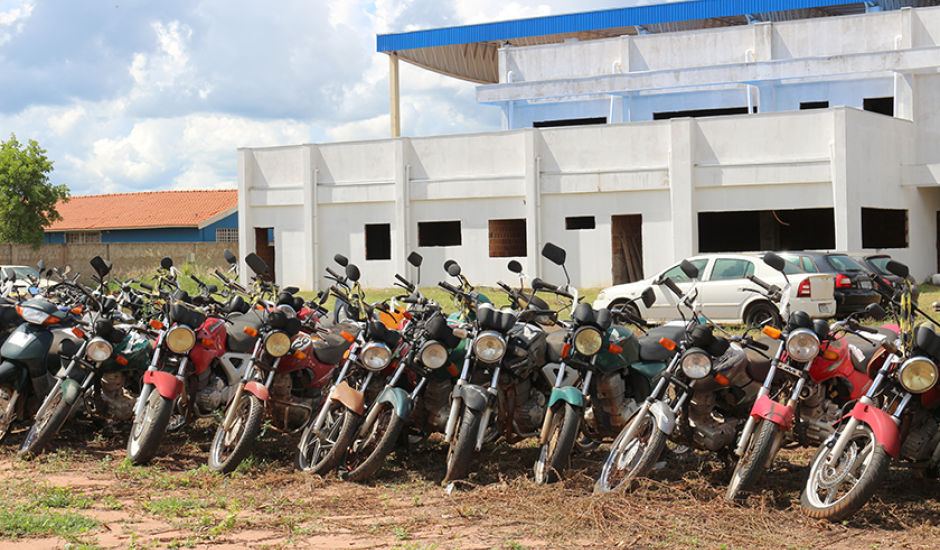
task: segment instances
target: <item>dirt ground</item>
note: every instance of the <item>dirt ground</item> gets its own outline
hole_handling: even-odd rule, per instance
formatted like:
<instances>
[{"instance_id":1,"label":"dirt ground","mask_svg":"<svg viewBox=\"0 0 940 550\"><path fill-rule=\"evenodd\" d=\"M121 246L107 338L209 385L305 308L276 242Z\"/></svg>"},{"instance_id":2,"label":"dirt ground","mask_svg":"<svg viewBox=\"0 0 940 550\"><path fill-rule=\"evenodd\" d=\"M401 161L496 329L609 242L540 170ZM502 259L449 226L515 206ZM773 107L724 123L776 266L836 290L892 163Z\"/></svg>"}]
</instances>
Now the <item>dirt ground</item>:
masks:
<instances>
[{"instance_id":1,"label":"dirt ground","mask_svg":"<svg viewBox=\"0 0 940 550\"><path fill-rule=\"evenodd\" d=\"M797 501L810 451L785 449L774 470L765 475L757 492L741 504L725 504L722 499L731 468L715 455L692 453L665 456L667 464L630 493L598 496L592 494L593 481L607 448L575 457L572 474L564 482L545 487L535 486L530 474L537 452L533 442L491 445L481 453L471 480L448 495L440 486L446 449L434 440L401 450L370 483L359 485L292 471L294 436L266 433L256 447L256 453L232 476L213 475L204 468L212 428L209 424L169 435L162 448L165 454L148 467L133 467L124 462L125 430L108 433L104 427L77 422L57 439L56 450L31 461L16 459L14 450L24 434L11 434L0 451L0 548L399 548L403 549L636 548L936 548L940 533L939 482L917 478L903 465L898 465L872 501L849 521L837 525L810 519L801 514Z\"/></svg>"}]
</instances>

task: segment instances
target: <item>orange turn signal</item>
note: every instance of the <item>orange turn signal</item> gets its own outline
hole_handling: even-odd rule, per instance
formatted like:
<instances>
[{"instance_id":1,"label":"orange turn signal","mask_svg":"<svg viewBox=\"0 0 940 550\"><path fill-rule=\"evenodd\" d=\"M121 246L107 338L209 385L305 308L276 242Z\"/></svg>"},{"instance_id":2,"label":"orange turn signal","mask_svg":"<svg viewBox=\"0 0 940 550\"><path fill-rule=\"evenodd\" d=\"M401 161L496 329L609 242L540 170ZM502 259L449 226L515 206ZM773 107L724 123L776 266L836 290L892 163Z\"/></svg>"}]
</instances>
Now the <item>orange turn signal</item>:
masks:
<instances>
[{"instance_id":1,"label":"orange turn signal","mask_svg":"<svg viewBox=\"0 0 940 550\"><path fill-rule=\"evenodd\" d=\"M83 311L81 306L76 306L70 310L72 314L78 315L82 314L82 310Z\"/></svg>"},{"instance_id":2,"label":"orange turn signal","mask_svg":"<svg viewBox=\"0 0 940 550\"><path fill-rule=\"evenodd\" d=\"M562 358L566 358L570 352L571 348L571 347L570 343L564 343L562 348L561 355Z\"/></svg>"},{"instance_id":3,"label":"orange turn signal","mask_svg":"<svg viewBox=\"0 0 940 550\"><path fill-rule=\"evenodd\" d=\"M621 346L611 343L608 346L608 351L613 354L619 354L623 352L623 348Z\"/></svg>"},{"instance_id":4,"label":"orange turn signal","mask_svg":"<svg viewBox=\"0 0 940 550\"><path fill-rule=\"evenodd\" d=\"M457 377L460 373L455 364L451 363L446 367L448 372L451 376Z\"/></svg>"},{"instance_id":5,"label":"orange turn signal","mask_svg":"<svg viewBox=\"0 0 940 550\"><path fill-rule=\"evenodd\" d=\"M210 348L214 347L214 340L213 340L209 338L202 338L201 341L202 346L207 347L205 348Z\"/></svg>"},{"instance_id":6,"label":"orange turn signal","mask_svg":"<svg viewBox=\"0 0 940 550\"><path fill-rule=\"evenodd\" d=\"M306 354L300 350L295 350L293 354L294 357L299 360L303 360L307 358Z\"/></svg>"},{"instance_id":7,"label":"orange turn signal","mask_svg":"<svg viewBox=\"0 0 940 550\"><path fill-rule=\"evenodd\" d=\"M162 330L164 327L163 323L158 320L154 319L149 322L149 325L155 330Z\"/></svg>"},{"instance_id":8,"label":"orange turn signal","mask_svg":"<svg viewBox=\"0 0 940 550\"><path fill-rule=\"evenodd\" d=\"M77 338L83 339L85 335L84 336L84 332L77 327L73 327L71 331Z\"/></svg>"},{"instance_id":9,"label":"orange turn signal","mask_svg":"<svg viewBox=\"0 0 940 550\"><path fill-rule=\"evenodd\" d=\"M349 342L352 342L355 338L352 334L346 331L341 331L340 336Z\"/></svg>"},{"instance_id":10,"label":"orange turn signal","mask_svg":"<svg viewBox=\"0 0 940 550\"><path fill-rule=\"evenodd\" d=\"M782 333L780 329L767 325L762 328L762 332L766 335L774 339L779 339Z\"/></svg>"},{"instance_id":11,"label":"orange turn signal","mask_svg":"<svg viewBox=\"0 0 940 550\"><path fill-rule=\"evenodd\" d=\"M839 354L836 350L826 349L822 355L824 359L831 361L837 360L839 358Z\"/></svg>"},{"instance_id":12,"label":"orange turn signal","mask_svg":"<svg viewBox=\"0 0 940 550\"><path fill-rule=\"evenodd\" d=\"M668 350L671 351L675 350L676 346L675 342L667 338L664 337L659 340L659 344Z\"/></svg>"},{"instance_id":13,"label":"orange turn signal","mask_svg":"<svg viewBox=\"0 0 940 550\"><path fill-rule=\"evenodd\" d=\"M348 349L344 352L343 357L344 359L348 359L349 355L349 351Z\"/></svg>"},{"instance_id":14,"label":"orange turn signal","mask_svg":"<svg viewBox=\"0 0 940 550\"><path fill-rule=\"evenodd\" d=\"M255 327L245 326L242 332L252 338L257 336L258 335L258 331Z\"/></svg>"},{"instance_id":15,"label":"orange turn signal","mask_svg":"<svg viewBox=\"0 0 940 550\"><path fill-rule=\"evenodd\" d=\"M408 311L402 311L401 314L402 318L410 320L412 317L412 316Z\"/></svg>"},{"instance_id":16,"label":"orange turn signal","mask_svg":"<svg viewBox=\"0 0 940 550\"><path fill-rule=\"evenodd\" d=\"M128 364L128 360L125 357L118 355L115 360L118 364L122 366L126 366Z\"/></svg>"},{"instance_id":17,"label":"orange turn signal","mask_svg":"<svg viewBox=\"0 0 940 550\"><path fill-rule=\"evenodd\" d=\"M727 377L720 373L716 373L714 376L714 380L723 386L727 386L729 385L729 381Z\"/></svg>"}]
</instances>

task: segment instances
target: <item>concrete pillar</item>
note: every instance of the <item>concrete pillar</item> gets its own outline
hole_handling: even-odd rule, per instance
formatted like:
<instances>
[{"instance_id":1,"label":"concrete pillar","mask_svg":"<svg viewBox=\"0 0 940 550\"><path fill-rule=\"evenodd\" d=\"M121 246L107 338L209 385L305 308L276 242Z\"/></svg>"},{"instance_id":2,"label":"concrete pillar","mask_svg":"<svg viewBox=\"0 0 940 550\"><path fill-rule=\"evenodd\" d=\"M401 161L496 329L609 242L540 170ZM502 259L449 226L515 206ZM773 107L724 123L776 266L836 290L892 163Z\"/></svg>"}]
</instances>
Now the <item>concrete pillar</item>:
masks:
<instances>
[{"instance_id":1,"label":"concrete pillar","mask_svg":"<svg viewBox=\"0 0 940 550\"><path fill-rule=\"evenodd\" d=\"M318 175L319 171L316 160L319 156L316 146L310 145L304 154L303 177L303 204L306 211L304 215L304 244L302 256L303 262L304 285L306 289L319 290L319 269L317 192Z\"/></svg>"},{"instance_id":2,"label":"concrete pillar","mask_svg":"<svg viewBox=\"0 0 940 550\"><path fill-rule=\"evenodd\" d=\"M916 82L915 75L908 73L894 73L894 116L898 118L914 121L915 92L915 84Z\"/></svg>"},{"instance_id":3,"label":"concrete pillar","mask_svg":"<svg viewBox=\"0 0 940 550\"><path fill-rule=\"evenodd\" d=\"M390 77L390 110L391 132L391 137L395 138L401 136L400 105L399 68L399 59L396 53L389 53L390 67L389 75Z\"/></svg>"},{"instance_id":4,"label":"concrete pillar","mask_svg":"<svg viewBox=\"0 0 940 550\"><path fill-rule=\"evenodd\" d=\"M530 129L522 133L524 141L524 171L525 201L526 232L527 273L531 277L541 277L541 254L540 193L539 143L540 139L539 130L535 129Z\"/></svg>"},{"instance_id":5,"label":"concrete pillar","mask_svg":"<svg viewBox=\"0 0 940 550\"><path fill-rule=\"evenodd\" d=\"M252 225L250 193L251 189L251 183L254 177L252 168L254 164L252 156L253 152L247 149L238 149L238 216L239 238L239 279L242 284L248 284L248 269L243 257L256 249L254 230Z\"/></svg>"},{"instance_id":6,"label":"concrete pillar","mask_svg":"<svg viewBox=\"0 0 940 550\"><path fill-rule=\"evenodd\" d=\"M850 190L850 169L848 155L848 140L846 119L848 110L841 108L833 111L833 140L830 146L830 160L835 230L835 249L844 251L851 250L858 250L862 248L861 231L861 218L860 206Z\"/></svg>"},{"instance_id":7,"label":"concrete pillar","mask_svg":"<svg viewBox=\"0 0 940 550\"><path fill-rule=\"evenodd\" d=\"M411 223L410 216L409 175L407 150L411 148L408 138L397 138L394 143L394 165L393 169L395 189L394 198L395 196L394 237L391 251L396 273L407 274L407 265L406 258L409 253L410 240L409 236Z\"/></svg>"},{"instance_id":8,"label":"concrete pillar","mask_svg":"<svg viewBox=\"0 0 940 550\"><path fill-rule=\"evenodd\" d=\"M668 173L670 189L670 207L673 231L673 242L674 256L677 260L696 254L698 244L697 211L694 205L694 129L695 120L690 118L670 119L670 146L668 154Z\"/></svg>"}]
</instances>

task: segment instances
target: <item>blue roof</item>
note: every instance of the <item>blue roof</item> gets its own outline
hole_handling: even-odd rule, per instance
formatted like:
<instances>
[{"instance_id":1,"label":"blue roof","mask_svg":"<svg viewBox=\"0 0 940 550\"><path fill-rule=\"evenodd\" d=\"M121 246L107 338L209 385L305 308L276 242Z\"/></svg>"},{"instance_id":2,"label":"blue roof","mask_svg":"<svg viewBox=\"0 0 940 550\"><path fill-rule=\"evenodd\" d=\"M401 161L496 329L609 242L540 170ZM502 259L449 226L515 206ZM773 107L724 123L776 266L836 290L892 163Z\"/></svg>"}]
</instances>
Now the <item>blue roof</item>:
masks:
<instances>
[{"instance_id":1,"label":"blue roof","mask_svg":"<svg viewBox=\"0 0 940 550\"><path fill-rule=\"evenodd\" d=\"M377 51L385 52L461 44L504 40L527 37L688 21L763 13L853 4L861 4L860 0L692 0L690 1L612 9L463 26L381 35L377 35Z\"/></svg>"}]
</instances>

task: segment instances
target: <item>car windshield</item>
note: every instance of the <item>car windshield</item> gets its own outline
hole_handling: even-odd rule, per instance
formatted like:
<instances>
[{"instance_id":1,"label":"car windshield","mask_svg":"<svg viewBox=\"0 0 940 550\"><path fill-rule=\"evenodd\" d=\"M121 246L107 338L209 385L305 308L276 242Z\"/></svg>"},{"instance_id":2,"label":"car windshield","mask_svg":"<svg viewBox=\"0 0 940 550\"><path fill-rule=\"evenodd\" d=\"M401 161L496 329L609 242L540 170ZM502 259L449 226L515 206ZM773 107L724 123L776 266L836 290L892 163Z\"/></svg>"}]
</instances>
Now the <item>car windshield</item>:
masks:
<instances>
[{"instance_id":1,"label":"car windshield","mask_svg":"<svg viewBox=\"0 0 940 550\"><path fill-rule=\"evenodd\" d=\"M33 268L26 266L12 266L7 269L12 269L15 273L18 280L22 280L31 277L39 278L40 276L39 272Z\"/></svg>"},{"instance_id":2,"label":"car windshield","mask_svg":"<svg viewBox=\"0 0 940 550\"><path fill-rule=\"evenodd\" d=\"M864 269L854 260L848 256L843 254L835 254L831 255L828 255L827 258L834 268L838 271L864 271Z\"/></svg>"},{"instance_id":3,"label":"car windshield","mask_svg":"<svg viewBox=\"0 0 940 550\"><path fill-rule=\"evenodd\" d=\"M785 260L784 273L789 275L807 272L815 272L815 268L811 271L800 268L801 257L795 255L779 254ZM812 264L803 264L807 266Z\"/></svg>"},{"instance_id":4,"label":"car windshield","mask_svg":"<svg viewBox=\"0 0 940 550\"><path fill-rule=\"evenodd\" d=\"M877 256L867 258L868 262L874 267L878 274L883 275L891 275L890 271L887 270L886 265L892 259L888 256Z\"/></svg>"}]
</instances>

